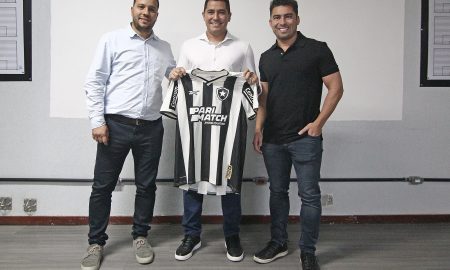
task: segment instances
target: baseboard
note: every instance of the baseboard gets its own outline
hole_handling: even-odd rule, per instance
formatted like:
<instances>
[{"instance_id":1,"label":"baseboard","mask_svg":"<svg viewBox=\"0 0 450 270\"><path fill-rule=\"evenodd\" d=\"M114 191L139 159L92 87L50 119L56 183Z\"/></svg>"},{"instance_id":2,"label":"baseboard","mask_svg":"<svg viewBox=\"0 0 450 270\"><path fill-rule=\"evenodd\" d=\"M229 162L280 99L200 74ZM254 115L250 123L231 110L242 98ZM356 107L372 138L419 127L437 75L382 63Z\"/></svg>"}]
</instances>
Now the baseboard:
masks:
<instances>
[{"instance_id":1,"label":"baseboard","mask_svg":"<svg viewBox=\"0 0 450 270\"><path fill-rule=\"evenodd\" d=\"M450 223L450 215L358 215L354 216L322 216L321 222L325 224L352 224L405 223ZM0 216L0 225L88 225L88 217L84 216ZM242 217L242 224L266 224L270 223L270 216L256 215L246 215ZM182 216L157 216L153 218L152 224L181 224ZM132 217L116 217L110 217L110 224L117 225L127 225L132 224ZM222 216L203 216L201 221L205 224L220 224L224 221ZM300 223L299 216L289 216L289 223Z\"/></svg>"}]
</instances>

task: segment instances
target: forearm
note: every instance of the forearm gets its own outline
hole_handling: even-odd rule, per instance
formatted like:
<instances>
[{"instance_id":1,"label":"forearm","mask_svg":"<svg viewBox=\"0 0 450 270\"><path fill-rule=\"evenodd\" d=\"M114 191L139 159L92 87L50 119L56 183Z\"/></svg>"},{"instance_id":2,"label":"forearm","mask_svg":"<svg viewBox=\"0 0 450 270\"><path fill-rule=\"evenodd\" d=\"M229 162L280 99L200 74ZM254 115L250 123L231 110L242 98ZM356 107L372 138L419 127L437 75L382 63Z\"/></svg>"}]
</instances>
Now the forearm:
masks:
<instances>
[{"instance_id":1,"label":"forearm","mask_svg":"<svg viewBox=\"0 0 450 270\"><path fill-rule=\"evenodd\" d=\"M104 104L105 86L101 84L94 80L90 80L88 79L85 84L86 102L87 107L88 111L88 115L91 123L91 127L94 128L104 125L105 122L104 117Z\"/></svg>"},{"instance_id":2,"label":"forearm","mask_svg":"<svg viewBox=\"0 0 450 270\"><path fill-rule=\"evenodd\" d=\"M342 88L340 89L329 89L329 90L326 97L325 97L321 112L314 122L320 126L321 127L323 127L336 108L339 102L343 95L343 90Z\"/></svg>"},{"instance_id":3,"label":"forearm","mask_svg":"<svg viewBox=\"0 0 450 270\"><path fill-rule=\"evenodd\" d=\"M263 129L266 116L266 110L264 106L260 106L258 109L256 120L255 129L255 133L261 133Z\"/></svg>"}]
</instances>

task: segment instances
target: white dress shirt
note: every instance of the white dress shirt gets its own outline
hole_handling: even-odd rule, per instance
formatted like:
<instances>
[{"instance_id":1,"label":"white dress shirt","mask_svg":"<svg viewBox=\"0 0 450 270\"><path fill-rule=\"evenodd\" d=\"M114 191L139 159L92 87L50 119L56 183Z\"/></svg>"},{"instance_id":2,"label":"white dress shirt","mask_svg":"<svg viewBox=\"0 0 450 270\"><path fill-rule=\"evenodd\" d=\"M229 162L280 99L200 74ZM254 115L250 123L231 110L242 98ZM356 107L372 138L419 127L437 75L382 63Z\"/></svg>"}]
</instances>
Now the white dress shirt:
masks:
<instances>
[{"instance_id":1,"label":"white dress shirt","mask_svg":"<svg viewBox=\"0 0 450 270\"><path fill-rule=\"evenodd\" d=\"M253 51L249 43L238 39L228 32L223 41L218 44L210 43L205 32L198 37L185 41L182 46L177 64L178 67L183 67L187 70L189 70L197 68L211 71L224 69L233 72L242 72L248 69L253 72L255 72L255 64Z\"/></svg>"},{"instance_id":2,"label":"white dress shirt","mask_svg":"<svg viewBox=\"0 0 450 270\"><path fill-rule=\"evenodd\" d=\"M153 33L148 39L144 39L137 34L131 26L108 33L101 38L84 87L87 98L87 105L92 128L96 128L105 124L104 114L119 114L134 119L155 120L161 117L159 112L162 104L162 89L161 84L164 76L168 77L169 72L176 66L171 49L170 44L160 39Z\"/></svg>"},{"instance_id":3,"label":"white dress shirt","mask_svg":"<svg viewBox=\"0 0 450 270\"><path fill-rule=\"evenodd\" d=\"M255 73L255 67L253 50L248 42L242 41L232 35L228 32L222 42L215 44L209 41L205 33L196 38L190 39L184 42L181 48L179 59L177 63L177 67L182 67L188 70L197 68L209 71L218 71L224 69L231 72L242 72L248 69ZM206 181L201 181L195 184L179 186L183 190L194 190L201 194L207 194L224 195L232 190L227 185L225 180L222 185L214 185Z\"/></svg>"}]
</instances>

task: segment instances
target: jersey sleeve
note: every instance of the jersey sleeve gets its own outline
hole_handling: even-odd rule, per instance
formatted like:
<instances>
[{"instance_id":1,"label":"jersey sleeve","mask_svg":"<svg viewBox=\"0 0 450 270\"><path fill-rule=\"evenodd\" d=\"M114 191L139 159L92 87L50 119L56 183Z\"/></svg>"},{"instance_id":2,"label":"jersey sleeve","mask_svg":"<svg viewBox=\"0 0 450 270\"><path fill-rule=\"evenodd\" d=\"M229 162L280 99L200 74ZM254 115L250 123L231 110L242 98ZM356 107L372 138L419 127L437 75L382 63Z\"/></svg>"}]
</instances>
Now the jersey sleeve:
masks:
<instances>
[{"instance_id":1,"label":"jersey sleeve","mask_svg":"<svg viewBox=\"0 0 450 270\"><path fill-rule=\"evenodd\" d=\"M173 119L177 119L178 115L178 101L179 85L182 85L180 81L171 81L169 84L168 90L163 102L160 112L161 114Z\"/></svg>"},{"instance_id":2,"label":"jersey sleeve","mask_svg":"<svg viewBox=\"0 0 450 270\"><path fill-rule=\"evenodd\" d=\"M247 116L248 119L252 120L256 118L256 113L258 109L259 104L258 103L258 97L257 88L256 84L251 85L246 82L243 84L242 91L242 96L243 94L242 103L244 109L245 109Z\"/></svg>"}]
</instances>

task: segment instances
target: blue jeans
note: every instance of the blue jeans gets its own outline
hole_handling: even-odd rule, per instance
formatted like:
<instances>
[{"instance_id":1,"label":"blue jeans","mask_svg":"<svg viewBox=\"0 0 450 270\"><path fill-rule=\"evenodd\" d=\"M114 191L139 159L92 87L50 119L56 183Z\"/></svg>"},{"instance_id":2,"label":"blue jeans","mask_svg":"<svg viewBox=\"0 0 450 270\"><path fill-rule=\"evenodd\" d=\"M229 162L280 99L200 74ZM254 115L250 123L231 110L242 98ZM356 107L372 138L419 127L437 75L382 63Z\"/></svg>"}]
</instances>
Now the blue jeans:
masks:
<instances>
[{"instance_id":1,"label":"blue jeans","mask_svg":"<svg viewBox=\"0 0 450 270\"><path fill-rule=\"evenodd\" d=\"M290 143L280 145L272 144L264 144L262 149L265 163L269 175L270 191L271 236L271 240L283 245L288 241L287 226L290 206L288 193L290 181L290 173L293 164L297 175L298 193L302 203L300 212L301 226L301 236L299 242L299 246L302 252L315 254L317 239L318 241L321 212L321 194L319 184L322 153L322 137L315 137L307 136Z\"/></svg>"},{"instance_id":2,"label":"blue jeans","mask_svg":"<svg viewBox=\"0 0 450 270\"><path fill-rule=\"evenodd\" d=\"M164 129L161 118L144 125L134 126L121 123L111 120L107 120L109 132L109 145L97 144L97 152L93 183L89 206L89 244L95 244L104 245L108 237L106 231L110 214L112 193L116 185L126 157L131 149L134 161L135 180L136 190L132 232L134 240L139 236L147 236L150 229L149 224L152 220L155 201L156 184L155 184L161 152Z\"/></svg>"},{"instance_id":3,"label":"blue jeans","mask_svg":"<svg viewBox=\"0 0 450 270\"><path fill-rule=\"evenodd\" d=\"M205 196L194 191L183 191L184 209L184 213L182 223L185 235L198 236L200 237L201 231L201 220L203 196ZM224 236L227 237L239 234L239 227L241 219L241 210L240 195L231 193L221 196L222 210L224 219L223 228Z\"/></svg>"}]
</instances>

